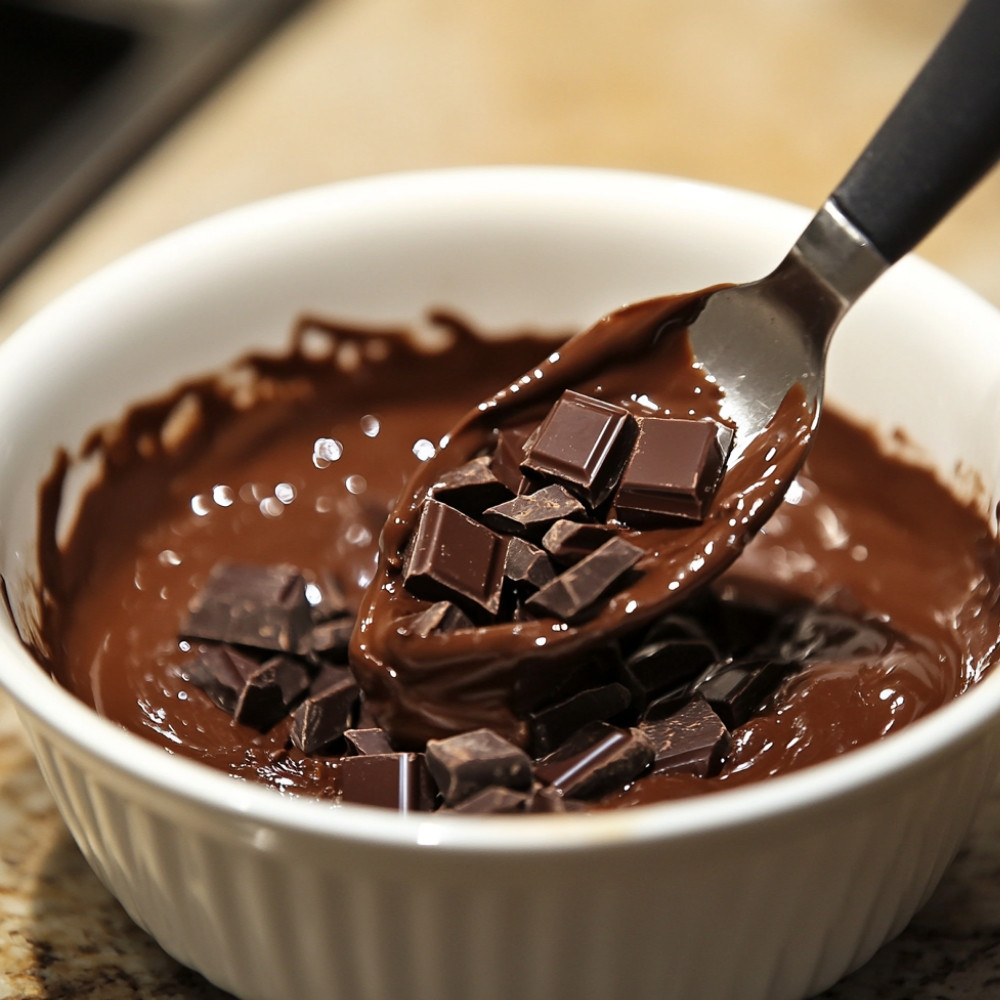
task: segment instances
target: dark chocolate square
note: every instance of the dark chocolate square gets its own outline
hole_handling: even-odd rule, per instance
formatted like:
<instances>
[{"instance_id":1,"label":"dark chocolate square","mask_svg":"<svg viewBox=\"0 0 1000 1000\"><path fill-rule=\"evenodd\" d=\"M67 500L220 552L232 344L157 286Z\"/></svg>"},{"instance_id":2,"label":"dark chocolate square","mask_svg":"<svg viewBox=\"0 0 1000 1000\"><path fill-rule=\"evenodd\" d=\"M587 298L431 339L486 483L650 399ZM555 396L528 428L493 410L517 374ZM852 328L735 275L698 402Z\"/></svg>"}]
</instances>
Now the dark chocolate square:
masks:
<instances>
[{"instance_id":1,"label":"dark chocolate square","mask_svg":"<svg viewBox=\"0 0 1000 1000\"><path fill-rule=\"evenodd\" d=\"M181 632L184 636L284 652L298 652L312 627L313 621L312 608L307 599L305 580L295 568L286 566L266 567L223 562L213 568L204 586L191 601Z\"/></svg>"},{"instance_id":2,"label":"dark chocolate square","mask_svg":"<svg viewBox=\"0 0 1000 1000\"><path fill-rule=\"evenodd\" d=\"M560 747L535 765L535 778L567 796L581 798L594 798L620 788L638 776L653 760L654 750L647 736L637 729L622 729L603 722L595 722L584 727Z\"/></svg>"},{"instance_id":3,"label":"dark chocolate square","mask_svg":"<svg viewBox=\"0 0 1000 1000\"><path fill-rule=\"evenodd\" d=\"M429 498L424 504L404 563L404 583L407 589L418 598L430 601L450 600L472 614L485 612L492 616L498 612L501 597L505 557L505 542L500 536L456 509Z\"/></svg>"},{"instance_id":4,"label":"dark chocolate square","mask_svg":"<svg viewBox=\"0 0 1000 1000\"><path fill-rule=\"evenodd\" d=\"M726 726L709 704L697 696L669 718L641 722L639 728L650 740L654 749L653 774L690 774L699 777L712 777L720 770L730 749L732 741Z\"/></svg>"},{"instance_id":5,"label":"dark chocolate square","mask_svg":"<svg viewBox=\"0 0 1000 1000\"><path fill-rule=\"evenodd\" d=\"M629 527L650 528L678 519L697 522L703 519L720 483L733 438L732 430L711 420L645 417L638 420L639 432L631 455L623 471L614 501L615 517Z\"/></svg>"},{"instance_id":6,"label":"dark chocolate square","mask_svg":"<svg viewBox=\"0 0 1000 1000\"><path fill-rule=\"evenodd\" d=\"M454 469L446 470L430 488L429 495L475 518L485 508L494 506L512 498L514 492L498 479L492 470L488 456L483 456L471 460Z\"/></svg>"},{"instance_id":7,"label":"dark chocolate square","mask_svg":"<svg viewBox=\"0 0 1000 1000\"><path fill-rule=\"evenodd\" d=\"M396 809L402 812L432 810L434 805L433 785L426 767L423 753L401 753L361 755L342 758L337 764L337 782L340 798L342 802Z\"/></svg>"},{"instance_id":8,"label":"dark chocolate square","mask_svg":"<svg viewBox=\"0 0 1000 1000\"><path fill-rule=\"evenodd\" d=\"M531 787L532 776L530 759L524 751L488 729L479 729L438 740L429 740L426 747L426 763L447 805L452 805L489 786L501 786L525 791Z\"/></svg>"},{"instance_id":9,"label":"dark chocolate square","mask_svg":"<svg viewBox=\"0 0 1000 1000\"><path fill-rule=\"evenodd\" d=\"M345 668L324 666L313 684L309 694L293 713L290 735L293 745L306 754L312 754L322 750L341 738L346 730L352 726L352 716L360 694L360 690L350 671Z\"/></svg>"},{"instance_id":10,"label":"dark chocolate square","mask_svg":"<svg viewBox=\"0 0 1000 1000\"><path fill-rule=\"evenodd\" d=\"M789 671L789 665L780 660L767 658L738 661L699 685L697 691L711 706L731 731L746 722L758 711L775 690Z\"/></svg>"},{"instance_id":11,"label":"dark chocolate square","mask_svg":"<svg viewBox=\"0 0 1000 1000\"><path fill-rule=\"evenodd\" d=\"M522 468L526 474L543 477L563 484L592 508L597 507L613 492L636 437L636 422L634 417L622 407L572 390L566 390L552 408L541 425L537 436L526 446Z\"/></svg>"}]
</instances>

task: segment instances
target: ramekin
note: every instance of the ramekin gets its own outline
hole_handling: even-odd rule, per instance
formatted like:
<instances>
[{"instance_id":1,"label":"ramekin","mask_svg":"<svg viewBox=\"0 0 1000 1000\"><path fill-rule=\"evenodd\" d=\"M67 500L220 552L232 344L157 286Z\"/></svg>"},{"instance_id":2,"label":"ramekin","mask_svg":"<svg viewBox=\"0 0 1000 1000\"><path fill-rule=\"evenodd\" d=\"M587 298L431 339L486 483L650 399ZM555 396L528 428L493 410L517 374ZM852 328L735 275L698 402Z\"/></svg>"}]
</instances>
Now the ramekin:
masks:
<instances>
[{"instance_id":1,"label":"ramekin","mask_svg":"<svg viewBox=\"0 0 1000 1000\"><path fill-rule=\"evenodd\" d=\"M54 798L81 849L107 887L170 954L244 1000L509 1000L756 1000L790 1000L815 993L867 960L926 900L961 841L994 777L1000 745L1000 673L896 736L800 773L694 800L596 815L481 817L423 816L291 798L171 755L102 719L56 685L26 652L6 615L0 627L0 681L13 696ZM246 349L283 347L292 318L307 309L353 320L419 324L429 306L448 306L489 329L564 328L587 323L616 306L639 297L758 277L777 262L810 214L772 199L683 180L624 172L528 167L442 171L371 178L298 193L227 213L156 242L104 270L49 306L0 348L0 571L20 629L31 632L36 571L37 490L57 447L77 448L90 429L184 378L219 368ZM829 393L844 409L887 430L902 428L960 491L976 479L984 502L1000 493L1000 315L959 283L918 259L908 259L879 281L843 324L832 349Z\"/></svg>"}]
</instances>

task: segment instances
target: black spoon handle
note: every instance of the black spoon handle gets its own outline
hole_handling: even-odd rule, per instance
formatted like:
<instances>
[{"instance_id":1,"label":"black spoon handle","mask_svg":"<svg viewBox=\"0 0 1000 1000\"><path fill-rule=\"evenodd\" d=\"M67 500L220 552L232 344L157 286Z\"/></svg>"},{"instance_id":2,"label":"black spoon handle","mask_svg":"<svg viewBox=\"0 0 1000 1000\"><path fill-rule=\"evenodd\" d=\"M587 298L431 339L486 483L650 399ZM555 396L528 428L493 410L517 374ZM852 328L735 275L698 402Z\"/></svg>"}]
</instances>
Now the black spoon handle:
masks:
<instances>
[{"instance_id":1,"label":"black spoon handle","mask_svg":"<svg viewBox=\"0 0 1000 1000\"><path fill-rule=\"evenodd\" d=\"M896 262L926 235L1000 158L1000 0L969 0L918 75L832 196L841 211L870 241L889 263Z\"/></svg>"}]
</instances>

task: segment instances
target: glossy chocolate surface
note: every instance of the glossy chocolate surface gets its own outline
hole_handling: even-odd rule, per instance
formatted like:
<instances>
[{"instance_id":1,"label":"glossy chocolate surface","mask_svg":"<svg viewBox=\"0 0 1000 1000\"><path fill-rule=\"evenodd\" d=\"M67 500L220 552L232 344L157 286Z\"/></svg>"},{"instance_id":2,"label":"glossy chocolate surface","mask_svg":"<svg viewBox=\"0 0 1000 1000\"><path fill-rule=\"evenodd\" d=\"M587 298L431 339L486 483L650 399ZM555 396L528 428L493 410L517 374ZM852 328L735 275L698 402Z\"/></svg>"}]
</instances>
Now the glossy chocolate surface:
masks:
<instances>
[{"instance_id":1,"label":"glossy chocolate surface","mask_svg":"<svg viewBox=\"0 0 1000 1000\"><path fill-rule=\"evenodd\" d=\"M321 334L333 346L329 356L319 359L302 332L287 356L243 360L239 367L248 378L207 378L129 412L120 424L94 435L88 451L104 460L104 475L86 499L65 549L53 543L59 489L70 458L59 460L43 499L44 648L38 651L60 681L98 711L169 750L283 789L335 797L343 782L340 758L307 755L290 743L290 718L264 732L235 722L189 679L194 654L177 643L188 605L220 559L295 567L317 586L331 572L351 609L358 609L375 574L378 539L389 509L424 452L501 378L514 379L551 350L547 342L525 336L503 343L476 336L449 320L456 338L444 354L416 349L402 332L371 335L331 327ZM632 804L706 791L795 769L888 734L962 692L987 668L1000 627L998 547L985 521L957 501L928 473L881 453L872 435L828 410L806 469L766 529L713 588L725 603L774 612L812 602L889 628L891 639L814 662L786 679L768 708L737 727L724 764L716 777L652 775L604 798L604 805ZM400 687L388 696L370 670L354 666L374 718L354 720L359 728L379 723L391 733L395 750L422 749L422 739L486 726L525 745L524 713L512 705L502 646L494 628L464 630L456 659L399 664ZM540 657L535 683L547 684L553 666ZM456 636L431 632L421 637L440 649Z\"/></svg>"}]
</instances>

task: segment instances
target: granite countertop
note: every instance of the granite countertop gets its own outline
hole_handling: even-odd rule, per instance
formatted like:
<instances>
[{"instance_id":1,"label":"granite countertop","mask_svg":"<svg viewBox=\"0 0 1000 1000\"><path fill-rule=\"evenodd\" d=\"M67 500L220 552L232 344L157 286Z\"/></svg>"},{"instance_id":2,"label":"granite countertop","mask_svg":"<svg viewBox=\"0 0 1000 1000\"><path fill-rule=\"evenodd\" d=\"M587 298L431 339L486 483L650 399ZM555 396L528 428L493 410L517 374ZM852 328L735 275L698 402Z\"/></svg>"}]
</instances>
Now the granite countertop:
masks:
<instances>
[{"instance_id":1,"label":"granite countertop","mask_svg":"<svg viewBox=\"0 0 1000 1000\"><path fill-rule=\"evenodd\" d=\"M819 204L894 100L958 6L958 0L907 0L906 4L849 0L569 0L316 0L107 194L0 299L0 339L68 286L130 249L176 227L242 202L307 185L390 170L484 163L571 163L652 170L745 187L809 205ZM87 868L52 805L8 700L0 694L0 998L208 999L224 995L168 958L130 921ZM866 967L824 995L827 1000L979 1000L1000 994L1000 789L993 796L933 898L899 939L885 947ZM1000 173L993 173L919 250L1000 306Z\"/></svg>"}]
</instances>

